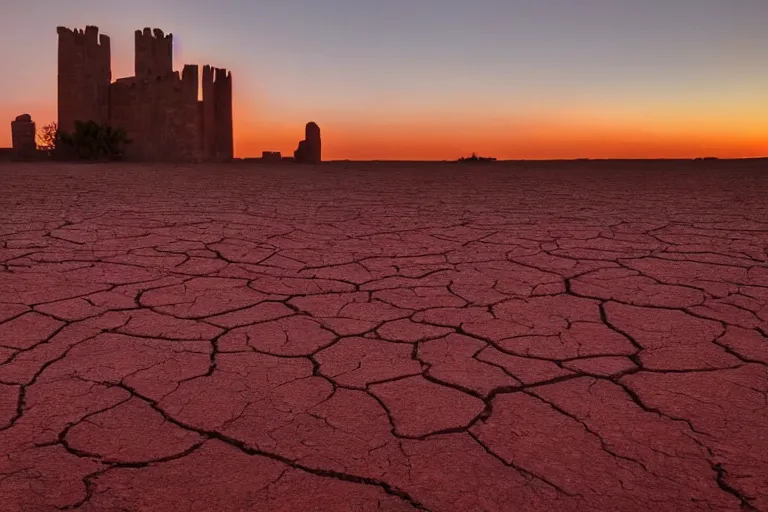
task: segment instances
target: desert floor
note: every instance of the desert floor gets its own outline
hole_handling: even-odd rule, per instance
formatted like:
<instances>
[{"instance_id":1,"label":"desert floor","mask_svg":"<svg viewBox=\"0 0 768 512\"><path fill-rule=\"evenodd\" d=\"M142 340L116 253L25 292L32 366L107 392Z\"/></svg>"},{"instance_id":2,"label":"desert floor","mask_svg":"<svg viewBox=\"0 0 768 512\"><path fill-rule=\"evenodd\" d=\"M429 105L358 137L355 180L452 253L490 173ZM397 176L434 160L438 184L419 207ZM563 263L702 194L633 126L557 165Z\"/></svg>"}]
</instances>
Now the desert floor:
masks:
<instances>
[{"instance_id":1,"label":"desert floor","mask_svg":"<svg viewBox=\"0 0 768 512\"><path fill-rule=\"evenodd\" d=\"M0 508L4 512L57 510L136 511L621 511L768 510L768 162L620 163L575 162L570 164L378 164L181 166L0 164Z\"/></svg>"}]
</instances>

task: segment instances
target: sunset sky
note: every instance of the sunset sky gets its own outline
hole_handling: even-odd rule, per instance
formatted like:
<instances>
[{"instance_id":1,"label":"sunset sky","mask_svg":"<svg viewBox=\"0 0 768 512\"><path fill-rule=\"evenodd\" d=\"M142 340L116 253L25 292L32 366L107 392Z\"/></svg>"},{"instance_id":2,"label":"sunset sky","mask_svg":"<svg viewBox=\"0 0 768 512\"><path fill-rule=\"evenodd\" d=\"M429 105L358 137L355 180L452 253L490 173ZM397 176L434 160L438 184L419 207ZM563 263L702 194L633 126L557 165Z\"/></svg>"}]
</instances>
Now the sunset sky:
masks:
<instances>
[{"instance_id":1,"label":"sunset sky","mask_svg":"<svg viewBox=\"0 0 768 512\"><path fill-rule=\"evenodd\" d=\"M10 122L17 114L30 113L39 127L56 119L56 25L79 28L92 24L111 37L113 79L133 75L133 31L149 25L174 34L176 70L186 63L209 64L233 70L235 156L259 156L264 149L292 154L308 120L321 126L325 159L452 159L474 152L503 159L723 156L734 157L768 156L768 0L215 0L70 0L5 1L0 19L0 147L10 146Z\"/></svg>"}]
</instances>

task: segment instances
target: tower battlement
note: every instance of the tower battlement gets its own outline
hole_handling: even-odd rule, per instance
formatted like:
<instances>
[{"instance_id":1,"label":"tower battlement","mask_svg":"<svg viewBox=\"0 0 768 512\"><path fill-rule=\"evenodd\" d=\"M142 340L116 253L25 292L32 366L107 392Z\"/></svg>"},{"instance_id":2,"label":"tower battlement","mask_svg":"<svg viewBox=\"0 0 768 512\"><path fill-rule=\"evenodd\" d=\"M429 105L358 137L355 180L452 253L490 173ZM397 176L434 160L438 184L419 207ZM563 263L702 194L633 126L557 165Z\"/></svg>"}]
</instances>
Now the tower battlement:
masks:
<instances>
[{"instance_id":1,"label":"tower battlement","mask_svg":"<svg viewBox=\"0 0 768 512\"><path fill-rule=\"evenodd\" d=\"M197 101L199 86L199 67L196 65L185 65L182 72L176 71L151 79L147 77L138 77L134 76L130 77L120 78L111 84L112 92L112 98L114 103L116 95L123 96L124 91L139 89L152 89L155 96L177 96L191 102Z\"/></svg>"},{"instance_id":2,"label":"tower battlement","mask_svg":"<svg viewBox=\"0 0 768 512\"><path fill-rule=\"evenodd\" d=\"M136 76L161 76L173 72L173 34L165 35L163 31L157 28L153 29L147 27L142 30L135 30L135 72Z\"/></svg>"},{"instance_id":3,"label":"tower battlement","mask_svg":"<svg viewBox=\"0 0 768 512\"><path fill-rule=\"evenodd\" d=\"M59 45L85 45L93 47L100 47L109 50L110 46L110 37L104 34L99 34L99 28L95 26L86 26L85 29L72 29L62 26L57 26L57 33L59 36Z\"/></svg>"}]
</instances>

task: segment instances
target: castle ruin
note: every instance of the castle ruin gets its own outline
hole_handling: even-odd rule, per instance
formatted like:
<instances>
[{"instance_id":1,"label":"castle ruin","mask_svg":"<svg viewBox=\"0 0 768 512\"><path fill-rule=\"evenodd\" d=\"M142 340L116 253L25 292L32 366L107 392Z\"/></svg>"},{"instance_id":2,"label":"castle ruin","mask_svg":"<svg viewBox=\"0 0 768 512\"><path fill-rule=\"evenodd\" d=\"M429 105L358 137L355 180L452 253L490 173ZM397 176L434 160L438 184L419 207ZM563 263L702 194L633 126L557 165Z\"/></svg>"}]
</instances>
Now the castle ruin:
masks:
<instances>
[{"instance_id":1,"label":"castle ruin","mask_svg":"<svg viewBox=\"0 0 768 512\"><path fill-rule=\"evenodd\" d=\"M161 30L147 28L135 31L135 76L112 81L110 39L94 26L88 26L83 30L58 27L58 125L60 130L72 132L76 121L90 121L125 129L131 142L126 149L126 159L144 161L219 161L233 159L232 94L232 75L226 70L205 65L202 70L202 100L199 100L199 65L184 65L182 73L173 70L172 47L172 34L165 35Z\"/></svg>"}]
</instances>

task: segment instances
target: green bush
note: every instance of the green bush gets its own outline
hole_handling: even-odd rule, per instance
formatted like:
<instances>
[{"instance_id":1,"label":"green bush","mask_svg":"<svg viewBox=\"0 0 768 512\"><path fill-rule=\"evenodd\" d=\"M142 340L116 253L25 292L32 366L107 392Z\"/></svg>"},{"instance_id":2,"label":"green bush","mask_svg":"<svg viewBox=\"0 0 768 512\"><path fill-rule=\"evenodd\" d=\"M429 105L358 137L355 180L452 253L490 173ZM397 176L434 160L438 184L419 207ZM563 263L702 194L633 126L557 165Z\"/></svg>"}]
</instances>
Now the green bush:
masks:
<instances>
[{"instance_id":1,"label":"green bush","mask_svg":"<svg viewBox=\"0 0 768 512\"><path fill-rule=\"evenodd\" d=\"M75 130L71 133L59 131L57 135L57 147L66 146L72 150L76 158L86 160L116 160L122 158L125 153L125 146L131 143L124 129L99 124L93 121L75 121Z\"/></svg>"}]
</instances>

